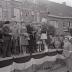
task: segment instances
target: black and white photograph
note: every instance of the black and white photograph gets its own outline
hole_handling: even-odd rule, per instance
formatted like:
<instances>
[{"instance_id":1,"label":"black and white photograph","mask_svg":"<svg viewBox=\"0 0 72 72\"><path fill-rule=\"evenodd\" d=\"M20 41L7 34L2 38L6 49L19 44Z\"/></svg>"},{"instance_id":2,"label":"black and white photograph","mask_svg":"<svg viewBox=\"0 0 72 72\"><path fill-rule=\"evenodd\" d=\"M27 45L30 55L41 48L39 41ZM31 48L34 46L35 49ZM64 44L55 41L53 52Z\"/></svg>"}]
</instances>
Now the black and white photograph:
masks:
<instances>
[{"instance_id":1,"label":"black and white photograph","mask_svg":"<svg viewBox=\"0 0 72 72\"><path fill-rule=\"evenodd\" d=\"M72 72L72 0L0 0L0 72Z\"/></svg>"}]
</instances>

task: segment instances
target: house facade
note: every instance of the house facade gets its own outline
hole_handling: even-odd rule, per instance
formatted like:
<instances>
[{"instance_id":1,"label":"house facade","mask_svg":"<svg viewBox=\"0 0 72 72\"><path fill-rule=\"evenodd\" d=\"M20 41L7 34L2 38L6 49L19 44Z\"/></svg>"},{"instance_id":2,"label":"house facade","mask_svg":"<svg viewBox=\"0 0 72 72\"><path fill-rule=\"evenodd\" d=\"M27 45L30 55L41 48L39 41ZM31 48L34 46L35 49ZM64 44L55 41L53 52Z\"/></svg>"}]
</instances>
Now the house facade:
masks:
<instances>
[{"instance_id":1,"label":"house facade","mask_svg":"<svg viewBox=\"0 0 72 72\"><path fill-rule=\"evenodd\" d=\"M25 2L20 2L13 0L8 1L2 0L0 0L0 21L14 21L28 23L33 23L31 22L36 23L41 23L42 19L45 18L47 19L48 23L48 24L52 25L57 28L57 30L58 34L60 30L60 32L65 31L66 31L70 28L72 28L72 8L68 6L61 4L56 3L49 1L47 2L43 1L45 2L39 1L37 2L39 3L35 3L29 2L26 0L23 1Z\"/></svg>"}]
</instances>

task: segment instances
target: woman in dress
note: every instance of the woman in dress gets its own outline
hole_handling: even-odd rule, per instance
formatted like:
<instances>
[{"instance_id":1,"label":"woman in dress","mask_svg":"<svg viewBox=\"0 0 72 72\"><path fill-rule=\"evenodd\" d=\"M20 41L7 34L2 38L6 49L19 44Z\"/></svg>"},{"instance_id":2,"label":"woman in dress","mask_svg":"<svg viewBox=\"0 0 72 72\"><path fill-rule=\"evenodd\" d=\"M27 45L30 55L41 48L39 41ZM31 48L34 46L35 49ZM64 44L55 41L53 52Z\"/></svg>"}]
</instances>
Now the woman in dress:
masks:
<instances>
[{"instance_id":1,"label":"woman in dress","mask_svg":"<svg viewBox=\"0 0 72 72\"><path fill-rule=\"evenodd\" d=\"M47 30L46 26L42 25L41 34L41 38L43 46L42 49L43 47L43 51L48 52L48 48L46 43L47 37Z\"/></svg>"},{"instance_id":2,"label":"woman in dress","mask_svg":"<svg viewBox=\"0 0 72 72\"><path fill-rule=\"evenodd\" d=\"M41 38L41 28L39 26L36 37L37 45L37 51L40 52L41 52L41 46L42 42L40 36Z\"/></svg>"},{"instance_id":3,"label":"woman in dress","mask_svg":"<svg viewBox=\"0 0 72 72\"><path fill-rule=\"evenodd\" d=\"M20 35L20 39L21 51L24 55L26 52L27 47L28 43L28 38L27 40L28 34L25 26L20 30L22 30Z\"/></svg>"}]
</instances>

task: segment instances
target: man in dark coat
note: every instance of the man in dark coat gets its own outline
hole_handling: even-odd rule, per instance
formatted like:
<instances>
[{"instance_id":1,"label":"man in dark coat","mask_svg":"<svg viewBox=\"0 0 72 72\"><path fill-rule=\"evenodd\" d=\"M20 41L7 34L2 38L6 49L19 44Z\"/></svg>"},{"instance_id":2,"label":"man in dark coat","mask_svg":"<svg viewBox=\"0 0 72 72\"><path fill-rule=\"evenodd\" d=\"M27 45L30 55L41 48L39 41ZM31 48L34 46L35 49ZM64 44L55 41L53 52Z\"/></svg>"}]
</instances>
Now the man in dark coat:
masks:
<instances>
[{"instance_id":1,"label":"man in dark coat","mask_svg":"<svg viewBox=\"0 0 72 72\"><path fill-rule=\"evenodd\" d=\"M3 35L1 29L0 31L0 56L2 56L2 51L3 41L2 37Z\"/></svg>"},{"instance_id":2,"label":"man in dark coat","mask_svg":"<svg viewBox=\"0 0 72 72\"><path fill-rule=\"evenodd\" d=\"M11 56L11 35L9 33L10 30L9 29L7 26L5 26L2 28L3 34L3 46L2 50L3 54L3 57L10 56Z\"/></svg>"},{"instance_id":3,"label":"man in dark coat","mask_svg":"<svg viewBox=\"0 0 72 72\"><path fill-rule=\"evenodd\" d=\"M33 40L33 27L31 25L27 25L26 28L27 28L27 32L29 36L30 40L29 38L28 42L29 43L28 50L31 55L33 51L33 43L34 45Z\"/></svg>"}]
</instances>

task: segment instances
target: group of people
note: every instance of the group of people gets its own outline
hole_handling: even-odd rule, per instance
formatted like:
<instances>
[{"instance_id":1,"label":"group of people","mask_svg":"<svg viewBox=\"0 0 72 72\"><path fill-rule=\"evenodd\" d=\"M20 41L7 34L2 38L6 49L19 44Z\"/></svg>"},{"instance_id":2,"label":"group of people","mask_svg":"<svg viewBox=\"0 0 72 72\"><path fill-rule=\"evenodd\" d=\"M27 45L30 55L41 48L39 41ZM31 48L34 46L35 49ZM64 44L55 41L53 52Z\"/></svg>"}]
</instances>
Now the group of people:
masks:
<instances>
[{"instance_id":1,"label":"group of people","mask_svg":"<svg viewBox=\"0 0 72 72\"><path fill-rule=\"evenodd\" d=\"M10 28L7 26L5 25L1 27L0 30L0 57L9 57L13 55L14 54L18 54L19 52L20 45L19 44L19 37L14 37L16 36L12 35Z\"/></svg>"},{"instance_id":2,"label":"group of people","mask_svg":"<svg viewBox=\"0 0 72 72\"><path fill-rule=\"evenodd\" d=\"M0 33L0 56L5 57L10 56L16 54L20 54L31 53L29 54L40 52L49 52L47 51L56 49L56 51L60 54L62 54L64 49L65 52L67 50L71 51L72 49L72 40L68 40L70 39L68 38L63 35L56 35L55 33L55 29L52 28L54 27L50 27L46 25L35 26L31 24L29 24L25 26L24 29L24 30L22 34L20 33L16 36L14 36L8 28L7 26L1 28Z\"/></svg>"},{"instance_id":3,"label":"group of people","mask_svg":"<svg viewBox=\"0 0 72 72\"><path fill-rule=\"evenodd\" d=\"M72 40L67 37L66 37L63 35L57 35L55 34L55 30L53 29L52 31L48 29L50 28L44 25L41 25L40 27L36 29L34 26L29 24L29 25L26 26L26 33L24 34L26 37L24 41L26 41L23 43L25 44L21 46L21 51L22 49L23 53L31 53L44 52L48 52L49 50L56 49L56 51L60 54L64 53L63 52L63 51L66 52L68 51L66 50L71 51L72 51ZM23 39L24 38L20 39L23 40ZM54 27L49 27L52 28Z\"/></svg>"}]
</instances>

